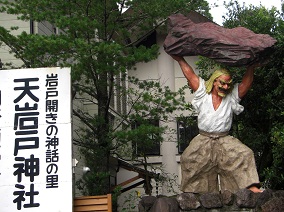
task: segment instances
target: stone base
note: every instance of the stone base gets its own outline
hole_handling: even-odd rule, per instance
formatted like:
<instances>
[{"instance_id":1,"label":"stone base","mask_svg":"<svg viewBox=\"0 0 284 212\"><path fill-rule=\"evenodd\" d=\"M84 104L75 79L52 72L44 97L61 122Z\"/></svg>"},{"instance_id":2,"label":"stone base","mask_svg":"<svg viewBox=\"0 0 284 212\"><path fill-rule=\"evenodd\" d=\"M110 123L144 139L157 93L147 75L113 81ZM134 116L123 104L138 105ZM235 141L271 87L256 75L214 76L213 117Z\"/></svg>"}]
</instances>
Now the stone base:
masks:
<instances>
[{"instance_id":1,"label":"stone base","mask_svg":"<svg viewBox=\"0 0 284 212\"><path fill-rule=\"evenodd\" d=\"M159 197L147 196L143 197L139 204L139 212L171 212L194 211L210 211L214 212L229 211L238 211L261 212L284 212L284 190L275 191L268 189L263 191L263 193L254 193L247 189L242 189L234 194L228 191L221 194L217 193L198 194L188 193L182 193L176 196L170 197L161 196Z\"/></svg>"}]
</instances>

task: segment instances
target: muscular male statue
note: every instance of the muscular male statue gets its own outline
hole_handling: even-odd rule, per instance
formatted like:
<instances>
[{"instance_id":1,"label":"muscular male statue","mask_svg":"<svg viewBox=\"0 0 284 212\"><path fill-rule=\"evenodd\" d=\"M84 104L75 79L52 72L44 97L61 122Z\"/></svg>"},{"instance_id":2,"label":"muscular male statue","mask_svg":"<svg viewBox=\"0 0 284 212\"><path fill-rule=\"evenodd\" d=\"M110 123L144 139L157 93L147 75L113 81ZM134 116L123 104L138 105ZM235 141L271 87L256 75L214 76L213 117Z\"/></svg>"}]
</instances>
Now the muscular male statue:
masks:
<instances>
[{"instance_id":1,"label":"muscular male statue","mask_svg":"<svg viewBox=\"0 0 284 212\"><path fill-rule=\"evenodd\" d=\"M254 70L257 65L248 66L241 83L233 85L230 73L225 69L216 70L212 75L208 81L204 81L201 77L197 76L190 65L182 57L171 55L179 64L184 75L188 81L188 84L195 93L192 104L198 115L198 122L199 134L193 139L181 156L181 165L182 173L181 190L185 192L200 193L225 191L226 190L233 192L233 193L240 189L247 188L254 192L261 192L260 187L259 178L257 173L253 151L237 139L228 134L232 124L233 113L240 114L244 108L239 103L251 87L253 80Z\"/></svg>"}]
</instances>

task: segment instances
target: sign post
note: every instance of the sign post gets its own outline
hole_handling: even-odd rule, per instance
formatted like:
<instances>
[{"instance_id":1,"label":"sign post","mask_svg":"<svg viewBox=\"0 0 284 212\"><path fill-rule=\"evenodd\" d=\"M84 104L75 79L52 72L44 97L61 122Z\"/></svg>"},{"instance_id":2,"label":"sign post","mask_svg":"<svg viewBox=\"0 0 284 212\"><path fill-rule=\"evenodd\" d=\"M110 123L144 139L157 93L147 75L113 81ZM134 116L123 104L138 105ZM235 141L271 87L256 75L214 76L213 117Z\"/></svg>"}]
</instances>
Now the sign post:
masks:
<instances>
[{"instance_id":1,"label":"sign post","mask_svg":"<svg viewBox=\"0 0 284 212\"><path fill-rule=\"evenodd\" d=\"M36 69L0 70L0 76L0 168L0 197L1 203L0 212L33 211L47 212L72 211L73 194L72 193L72 152L71 119L71 91L70 68L40 68Z\"/></svg>"}]
</instances>

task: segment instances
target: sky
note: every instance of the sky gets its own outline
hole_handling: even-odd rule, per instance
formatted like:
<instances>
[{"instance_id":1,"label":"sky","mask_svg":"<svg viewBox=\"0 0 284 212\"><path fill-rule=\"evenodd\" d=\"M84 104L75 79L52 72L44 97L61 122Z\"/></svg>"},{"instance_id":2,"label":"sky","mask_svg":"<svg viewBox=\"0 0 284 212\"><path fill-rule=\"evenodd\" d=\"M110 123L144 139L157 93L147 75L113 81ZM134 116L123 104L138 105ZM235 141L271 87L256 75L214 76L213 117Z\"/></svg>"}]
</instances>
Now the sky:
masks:
<instances>
[{"instance_id":1,"label":"sky","mask_svg":"<svg viewBox=\"0 0 284 212\"><path fill-rule=\"evenodd\" d=\"M222 25L222 15L225 15L226 11L226 9L223 5L223 2L229 2L229 0L207 0L208 3L211 8L210 13L211 13L213 17L213 21L220 25ZM273 6L275 6L280 12L281 10L281 0L237 0L241 6L242 4L243 6L243 2L245 2L245 5L248 6L251 4L255 6L259 6L260 4L269 9ZM213 9L212 5L215 3L219 5L219 7L214 7Z\"/></svg>"}]
</instances>

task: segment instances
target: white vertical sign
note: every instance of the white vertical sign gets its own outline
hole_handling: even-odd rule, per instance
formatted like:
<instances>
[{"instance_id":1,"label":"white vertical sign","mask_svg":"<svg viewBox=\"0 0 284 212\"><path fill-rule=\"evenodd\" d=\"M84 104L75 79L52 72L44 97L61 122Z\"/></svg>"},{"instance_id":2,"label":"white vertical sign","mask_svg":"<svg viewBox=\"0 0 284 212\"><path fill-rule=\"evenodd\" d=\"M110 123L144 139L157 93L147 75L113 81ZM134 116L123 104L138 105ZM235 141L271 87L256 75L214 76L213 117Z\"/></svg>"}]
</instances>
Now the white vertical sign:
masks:
<instances>
[{"instance_id":1,"label":"white vertical sign","mask_svg":"<svg viewBox=\"0 0 284 212\"><path fill-rule=\"evenodd\" d=\"M43 212L71 212L73 196L72 193L72 148L71 125L71 91L70 68L41 68L37 69L0 70L0 199L1 201L0 212L28 211Z\"/></svg>"}]
</instances>

